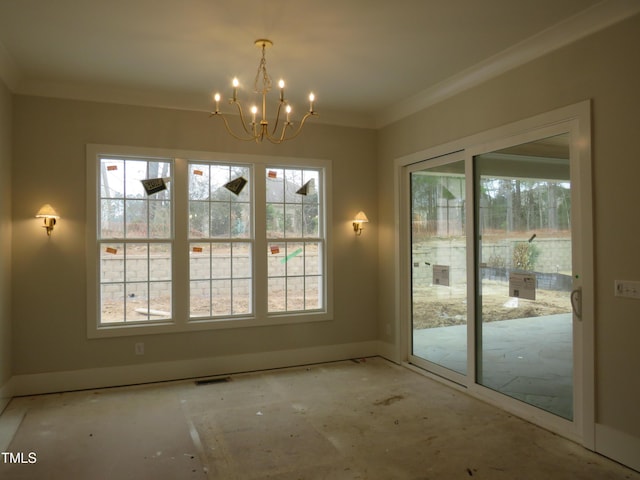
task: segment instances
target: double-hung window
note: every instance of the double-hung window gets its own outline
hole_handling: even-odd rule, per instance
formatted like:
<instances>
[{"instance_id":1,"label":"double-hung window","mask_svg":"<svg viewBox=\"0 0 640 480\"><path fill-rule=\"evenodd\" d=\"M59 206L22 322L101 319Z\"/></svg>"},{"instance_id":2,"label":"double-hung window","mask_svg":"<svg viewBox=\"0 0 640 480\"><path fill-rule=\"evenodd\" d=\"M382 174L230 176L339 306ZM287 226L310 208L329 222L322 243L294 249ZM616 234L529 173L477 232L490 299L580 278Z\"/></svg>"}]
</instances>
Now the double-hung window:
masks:
<instances>
[{"instance_id":1,"label":"double-hung window","mask_svg":"<svg viewBox=\"0 0 640 480\"><path fill-rule=\"evenodd\" d=\"M173 237L172 190L169 182L166 189L151 196L146 195L141 180L152 178L171 178L173 161L169 159L150 159L121 156L103 156L98 159L99 165L99 187L97 243L99 254L99 273L100 323L104 325L123 324L133 324L153 319L164 320L172 317L172 267Z\"/></svg>"},{"instance_id":2,"label":"double-hung window","mask_svg":"<svg viewBox=\"0 0 640 480\"><path fill-rule=\"evenodd\" d=\"M251 181L251 167L245 165L195 162L190 161L188 165L189 174L189 233L190 319L237 317L253 314L253 276L252 272L253 232L253 209Z\"/></svg>"},{"instance_id":3,"label":"double-hung window","mask_svg":"<svg viewBox=\"0 0 640 480\"><path fill-rule=\"evenodd\" d=\"M93 145L87 147L88 209L87 249L88 333L92 337L171 332L331 319L330 245L328 238L330 164L327 160L286 159Z\"/></svg>"}]
</instances>

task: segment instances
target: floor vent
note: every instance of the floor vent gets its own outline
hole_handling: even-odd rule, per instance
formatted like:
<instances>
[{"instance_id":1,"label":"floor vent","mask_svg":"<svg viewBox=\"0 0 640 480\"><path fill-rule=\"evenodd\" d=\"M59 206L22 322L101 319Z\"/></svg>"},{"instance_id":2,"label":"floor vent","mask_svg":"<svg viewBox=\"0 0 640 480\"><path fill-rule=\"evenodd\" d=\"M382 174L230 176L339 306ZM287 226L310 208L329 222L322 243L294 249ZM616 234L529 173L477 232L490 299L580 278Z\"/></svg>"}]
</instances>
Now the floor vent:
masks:
<instances>
[{"instance_id":1,"label":"floor vent","mask_svg":"<svg viewBox=\"0 0 640 480\"><path fill-rule=\"evenodd\" d=\"M217 378L213 378L198 380L196 380L195 383L197 386L213 384L220 383L228 382L231 381L231 377L215 377Z\"/></svg>"}]
</instances>

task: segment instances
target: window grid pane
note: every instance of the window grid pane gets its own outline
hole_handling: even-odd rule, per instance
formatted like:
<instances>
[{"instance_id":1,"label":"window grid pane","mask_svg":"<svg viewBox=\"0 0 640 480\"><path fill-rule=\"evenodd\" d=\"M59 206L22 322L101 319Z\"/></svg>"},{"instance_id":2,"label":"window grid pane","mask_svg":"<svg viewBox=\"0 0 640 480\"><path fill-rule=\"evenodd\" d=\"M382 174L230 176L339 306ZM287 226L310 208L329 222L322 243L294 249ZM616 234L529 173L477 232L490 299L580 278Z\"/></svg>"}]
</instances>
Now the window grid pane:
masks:
<instances>
[{"instance_id":1,"label":"window grid pane","mask_svg":"<svg viewBox=\"0 0 640 480\"><path fill-rule=\"evenodd\" d=\"M152 244L144 242L128 242L126 243L102 243L100 258L100 288L101 324L107 324L165 320L172 316L171 286L171 243Z\"/></svg>"}]
</instances>

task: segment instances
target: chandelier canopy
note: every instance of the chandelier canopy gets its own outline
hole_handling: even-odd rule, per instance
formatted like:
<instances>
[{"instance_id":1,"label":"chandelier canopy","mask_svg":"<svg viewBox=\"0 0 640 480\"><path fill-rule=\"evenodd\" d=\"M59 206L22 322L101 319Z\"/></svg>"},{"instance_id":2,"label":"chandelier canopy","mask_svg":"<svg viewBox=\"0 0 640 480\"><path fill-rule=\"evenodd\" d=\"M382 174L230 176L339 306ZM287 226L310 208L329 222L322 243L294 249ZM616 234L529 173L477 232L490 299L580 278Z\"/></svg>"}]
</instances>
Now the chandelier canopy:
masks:
<instances>
[{"instance_id":1,"label":"chandelier canopy","mask_svg":"<svg viewBox=\"0 0 640 480\"><path fill-rule=\"evenodd\" d=\"M254 44L261 49L262 55L258 67L254 83L254 93L261 95L261 107L260 116L258 107L255 103L250 107L252 121L248 122L244 114L242 106L237 97L239 82L237 78L232 80L233 93L228 102L236 106L242 130L240 134L233 131L226 116L218 109L221 97L219 93L215 93L214 97L215 103L215 111L209 116L218 116L222 118L226 129L230 135L239 140L261 142L266 139L272 143L277 144L293 139L299 135L307 119L312 116L318 115L314 110L315 97L313 93L309 93L309 109L296 128L290 119L292 110L290 103L285 98L285 82L281 79L278 84L280 91L276 114L271 128L267 116L267 93L271 90L272 80L267 71L265 53L266 49L272 46L273 42L267 39L257 39Z\"/></svg>"}]
</instances>

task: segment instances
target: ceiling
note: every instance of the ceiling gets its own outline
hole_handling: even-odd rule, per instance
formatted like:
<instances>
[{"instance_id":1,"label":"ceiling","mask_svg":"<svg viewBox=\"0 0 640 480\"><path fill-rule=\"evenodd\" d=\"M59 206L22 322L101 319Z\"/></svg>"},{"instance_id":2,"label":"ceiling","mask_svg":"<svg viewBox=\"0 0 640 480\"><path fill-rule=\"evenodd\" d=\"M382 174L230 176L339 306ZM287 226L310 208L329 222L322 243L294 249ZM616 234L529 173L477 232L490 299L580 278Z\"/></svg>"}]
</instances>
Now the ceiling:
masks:
<instances>
[{"instance_id":1,"label":"ceiling","mask_svg":"<svg viewBox=\"0 0 640 480\"><path fill-rule=\"evenodd\" d=\"M252 87L260 55L253 40L268 37L275 45L267 51L267 67L275 82L281 77L287 81L287 96L298 112L307 107L307 92L314 91L319 118L329 122L374 127L390 122L471 83L480 81L640 11L638 0L379 0L109 0L0 0L0 75L13 92L18 93L205 110L211 109L211 94L216 90L229 97L231 79L236 75L247 91Z\"/></svg>"}]
</instances>

